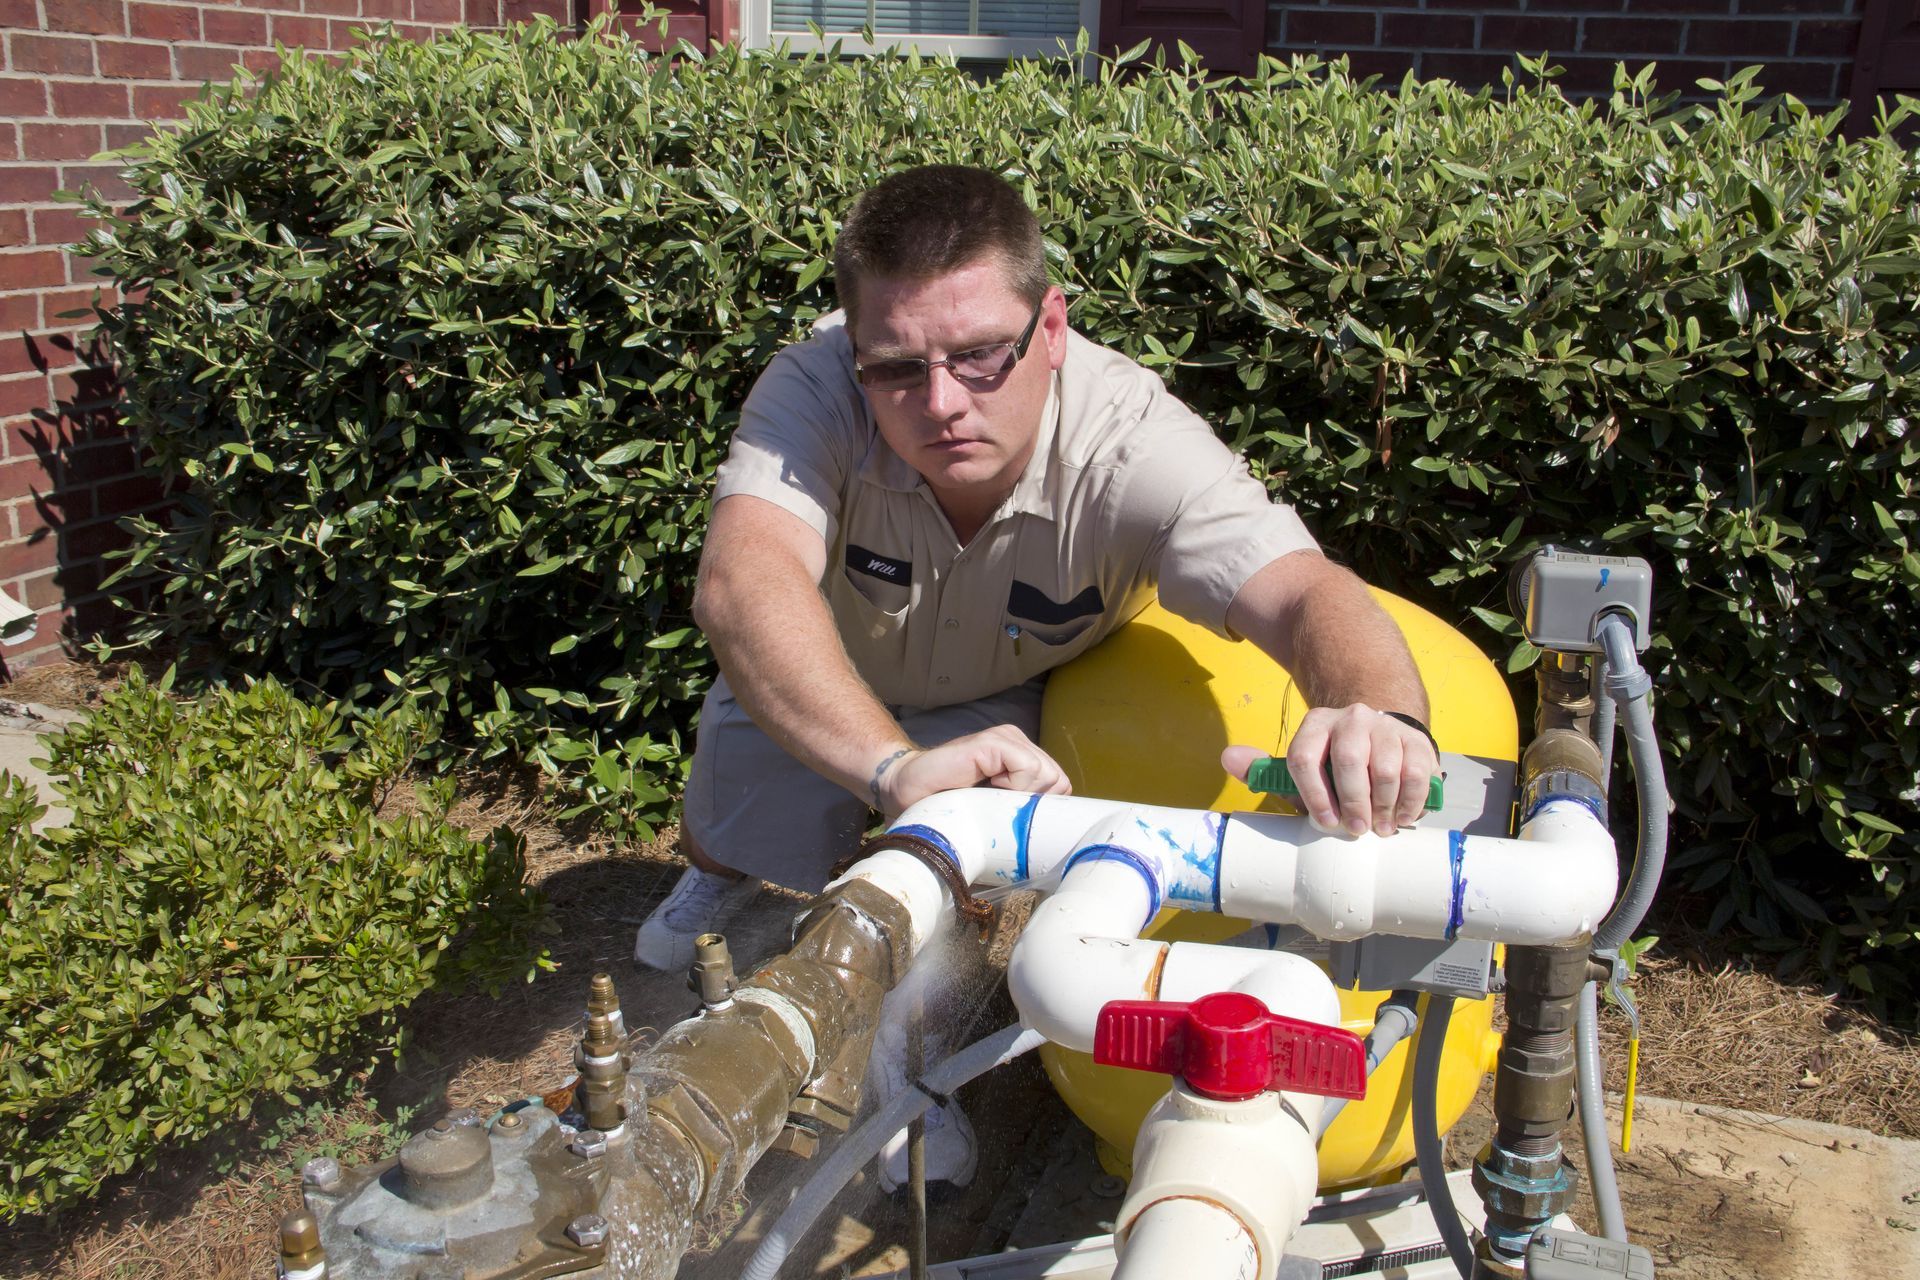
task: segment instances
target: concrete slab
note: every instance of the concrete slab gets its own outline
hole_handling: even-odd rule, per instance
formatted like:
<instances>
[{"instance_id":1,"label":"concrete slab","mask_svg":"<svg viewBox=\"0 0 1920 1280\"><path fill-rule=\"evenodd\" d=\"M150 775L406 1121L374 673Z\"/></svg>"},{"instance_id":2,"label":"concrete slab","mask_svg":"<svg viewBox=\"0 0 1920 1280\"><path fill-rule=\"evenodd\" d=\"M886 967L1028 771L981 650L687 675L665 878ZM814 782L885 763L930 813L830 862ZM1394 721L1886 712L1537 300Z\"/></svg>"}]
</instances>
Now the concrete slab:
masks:
<instances>
[{"instance_id":1,"label":"concrete slab","mask_svg":"<svg viewBox=\"0 0 1920 1280\"><path fill-rule=\"evenodd\" d=\"M48 810L32 827L37 831L66 824L71 818L71 812L57 804L57 797L46 774L30 761L45 757L46 751L40 740L42 736L60 731L82 718L79 713L29 704L0 701L0 770L25 779L35 786Z\"/></svg>"}]
</instances>

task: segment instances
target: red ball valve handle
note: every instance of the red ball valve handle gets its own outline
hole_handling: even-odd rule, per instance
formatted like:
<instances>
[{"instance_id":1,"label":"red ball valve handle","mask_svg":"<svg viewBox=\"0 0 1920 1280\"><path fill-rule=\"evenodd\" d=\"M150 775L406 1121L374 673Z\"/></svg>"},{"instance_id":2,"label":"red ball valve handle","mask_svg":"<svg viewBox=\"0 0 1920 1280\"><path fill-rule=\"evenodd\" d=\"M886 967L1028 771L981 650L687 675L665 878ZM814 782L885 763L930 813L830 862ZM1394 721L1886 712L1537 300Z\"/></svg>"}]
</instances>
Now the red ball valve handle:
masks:
<instances>
[{"instance_id":1,"label":"red ball valve handle","mask_svg":"<svg viewBox=\"0 0 1920 1280\"><path fill-rule=\"evenodd\" d=\"M1096 1063L1182 1076L1197 1093L1222 1100L1245 1100L1270 1089L1355 1099L1364 1098L1366 1082L1364 1046L1359 1036L1343 1029L1272 1014L1258 998L1240 992L1210 994L1192 1002L1112 1001L1103 1006L1097 1023L1094 1055Z\"/></svg>"}]
</instances>

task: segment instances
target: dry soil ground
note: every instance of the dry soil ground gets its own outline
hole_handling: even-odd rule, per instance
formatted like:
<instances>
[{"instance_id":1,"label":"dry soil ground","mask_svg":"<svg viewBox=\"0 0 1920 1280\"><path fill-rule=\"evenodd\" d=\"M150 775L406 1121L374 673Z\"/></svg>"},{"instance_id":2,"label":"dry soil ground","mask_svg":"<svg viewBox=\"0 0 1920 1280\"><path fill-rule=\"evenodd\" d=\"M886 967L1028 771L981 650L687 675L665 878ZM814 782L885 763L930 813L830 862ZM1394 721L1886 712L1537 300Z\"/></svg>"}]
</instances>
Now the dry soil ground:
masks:
<instances>
[{"instance_id":1,"label":"dry soil ground","mask_svg":"<svg viewBox=\"0 0 1920 1280\"><path fill-rule=\"evenodd\" d=\"M475 828L506 822L527 835L532 877L552 902L554 972L498 998L429 995L414 1007L408 1056L305 1108L262 1119L220 1141L168 1155L157 1168L123 1180L94 1206L56 1220L20 1221L0 1235L0 1277L55 1276L76 1280L146 1277L217 1278L270 1274L274 1221L298 1199L297 1166L314 1153L364 1160L392 1152L408 1133L452 1105L492 1107L564 1083L589 975L602 969L616 975L628 1019L641 1038L689 1013L694 1000L678 979L635 972L629 958L633 928L678 876L670 833L647 848L620 847L584 827L554 821L531 779L497 774L470 778L457 817ZM1770 1115L1843 1125L1896 1139L1920 1136L1920 1045L1804 989L1786 986L1713 955L1699 940L1677 941L1671 920L1667 940L1644 964L1636 983L1644 1024L1640 1092L1661 1098L1657 1141L1644 1138L1620 1165L1628 1217L1669 1278L1826 1276L1831 1242L1842 1234L1862 1247L1863 1275L1892 1276L1898 1268L1870 1262L1920 1255L1920 1183L1890 1187L1893 1209L1872 1221L1845 1218L1837 1205L1865 1179L1904 1177L1852 1130L1796 1130L1783 1157ZM933 1257L958 1257L1005 1247L1051 1166L1056 1189L1081 1133L1030 1058L1005 1069L971 1107L983 1143L982 1175L969 1190L936 1203L929 1237ZM862 1177L801 1252L825 1275L865 1274L904 1266L907 1214ZM757 1171L739 1205L706 1227L683 1276L736 1276L744 1244L800 1173L778 1156ZM84 710L98 693L99 671L56 667L0 688L0 699ZM729 935L742 963L777 944L786 914L775 899ZM954 1009L984 1031L1012 1016L988 971ZM1090 1223L1117 1204L1114 1185L1085 1170L1083 1208ZM1477 1145L1485 1124L1485 1098L1451 1138L1456 1161ZM1605 1018L1611 1088L1621 1088L1621 1019ZM1695 1103L1767 1114L1724 1117ZM1004 955L1010 924L1003 924L993 955Z\"/></svg>"}]
</instances>

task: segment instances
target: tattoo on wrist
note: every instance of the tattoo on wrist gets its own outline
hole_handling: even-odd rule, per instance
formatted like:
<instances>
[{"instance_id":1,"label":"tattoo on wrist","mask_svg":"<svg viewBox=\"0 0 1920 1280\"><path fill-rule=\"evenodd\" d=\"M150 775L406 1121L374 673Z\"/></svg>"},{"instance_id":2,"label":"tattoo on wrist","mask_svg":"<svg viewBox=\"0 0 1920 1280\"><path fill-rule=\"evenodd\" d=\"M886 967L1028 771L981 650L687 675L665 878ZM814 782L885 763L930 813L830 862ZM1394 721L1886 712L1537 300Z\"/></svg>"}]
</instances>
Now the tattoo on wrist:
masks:
<instances>
[{"instance_id":1,"label":"tattoo on wrist","mask_svg":"<svg viewBox=\"0 0 1920 1280\"><path fill-rule=\"evenodd\" d=\"M876 809L882 807L881 784L883 777L892 766L902 758L912 753L914 749L910 747L898 749L878 763L868 784L873 804Z\"/></svg>"}]
</instances>

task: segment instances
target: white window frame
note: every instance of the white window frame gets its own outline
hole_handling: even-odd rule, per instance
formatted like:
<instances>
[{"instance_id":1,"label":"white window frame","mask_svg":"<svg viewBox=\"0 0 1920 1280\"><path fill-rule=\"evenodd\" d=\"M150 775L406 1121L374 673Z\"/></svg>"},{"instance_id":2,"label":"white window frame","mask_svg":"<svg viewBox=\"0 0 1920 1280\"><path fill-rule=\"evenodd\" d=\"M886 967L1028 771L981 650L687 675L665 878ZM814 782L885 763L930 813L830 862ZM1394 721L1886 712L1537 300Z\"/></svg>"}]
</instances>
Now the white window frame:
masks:
<instances>
[{"instance_id":1,"label":"white window frame","mask_svg":"<svg viewBox=\"0 0 1920 1280\"><path fill-rule=\"evenodd\" d=\"M744 46L750 49L771 49L784 41L794 52L825 51L837 43L845 54L862 55L916 51L924 56L948 55L963 60L1009 60L1022 57L1043 57L1061 54L1061 40L1072 46L1072 36L1020 37L890 34L879 35L871 42L856 34L826 33L824 40L807 31L774 33L771 29L772 0L742 0L741 21ZM1096 48L1101 0L1079 0L1079 20Z\"/></svg>"}]
</instances>

